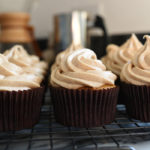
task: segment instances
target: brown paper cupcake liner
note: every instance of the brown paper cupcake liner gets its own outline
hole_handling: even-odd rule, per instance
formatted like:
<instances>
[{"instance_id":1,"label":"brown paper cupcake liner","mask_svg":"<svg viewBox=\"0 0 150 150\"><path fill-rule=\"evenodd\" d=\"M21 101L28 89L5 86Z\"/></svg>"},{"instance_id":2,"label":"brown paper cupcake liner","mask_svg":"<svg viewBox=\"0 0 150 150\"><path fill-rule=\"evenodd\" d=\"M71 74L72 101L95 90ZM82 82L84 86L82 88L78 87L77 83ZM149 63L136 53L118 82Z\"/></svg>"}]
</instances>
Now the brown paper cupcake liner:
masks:
<instances>
[{"instance_id":1,"label":"brown paper cupcake liner","mask_svg":"<svg viewBox=\"0 0 150 150\"><path fill-rule=\"evenodd\" d=\"M55 117L56 117L56 121L62 124L67 126L80 127L91 127L102 126L102 125L111 123L113 121L115 116L117 99L119 88L117 87L112 88L105 90L106 89L101 90L81 89L73 90L62 88L50 87L50 88L52 100L53 101Z\"/></svg>"},{"instance_id":2,"label":"brown paper cupcake liner","mask_svg":"<svg viewBox=\"0 0 150 150\"><path fill-rule=\"evenodd\" d=\"M126 101L126 105L127 113L129 116L130 117L135 119L140 120L144 122L150 122L150 86L141 86L129 84L122 82L121 83L121 87L124 93L127 97Z\"/></svg>"},{"instance_id":3,"label":"brown paper cupcake liner","mask_svg":"<svg viewBox=\"0 0 150 150\"><path fill-rule=\"evenodd\" d=\"M31 90L17 91L0 91L0 131L14 131L23 129L27 128L31 128L37 123L39 119L40 111L42 100L43 93L44 91L44 87L39 87L41 88L29 89Z\"/></svg>"}]
</instances>

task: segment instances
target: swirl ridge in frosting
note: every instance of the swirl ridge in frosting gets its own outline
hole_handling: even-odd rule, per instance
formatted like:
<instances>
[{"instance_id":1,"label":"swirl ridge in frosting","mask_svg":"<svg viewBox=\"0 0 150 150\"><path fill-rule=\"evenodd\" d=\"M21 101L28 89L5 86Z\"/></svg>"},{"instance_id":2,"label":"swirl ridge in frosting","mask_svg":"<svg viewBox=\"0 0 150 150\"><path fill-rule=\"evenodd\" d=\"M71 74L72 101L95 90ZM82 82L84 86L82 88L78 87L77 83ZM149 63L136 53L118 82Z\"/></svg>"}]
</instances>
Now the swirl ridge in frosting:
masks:
<instances>
[{"instance_id":1,"label":"swirl ridge in frosting","mask_svg":"<svg viewBox=\"0 0 150 150\"><path fill-rule=\"evenodd\" d=\"M96 55L92 50L79 47L78 48L74 47L74 51L73 49L71 50L67 49L67 50L63 52L63 58L59 62L57 61L62 55L62 53L58 55L58 57L56 57L56 63L53 66L51 70L51 76L50 81L51 85L55 86L62 87L70 89L76 89L84 87L99 88L105 85L114 85L114 80L115 82L116 77L112 72L108 71L106 71L106 68L103 63L99 60L98 61Z\"/></svg>"}]
</instances>

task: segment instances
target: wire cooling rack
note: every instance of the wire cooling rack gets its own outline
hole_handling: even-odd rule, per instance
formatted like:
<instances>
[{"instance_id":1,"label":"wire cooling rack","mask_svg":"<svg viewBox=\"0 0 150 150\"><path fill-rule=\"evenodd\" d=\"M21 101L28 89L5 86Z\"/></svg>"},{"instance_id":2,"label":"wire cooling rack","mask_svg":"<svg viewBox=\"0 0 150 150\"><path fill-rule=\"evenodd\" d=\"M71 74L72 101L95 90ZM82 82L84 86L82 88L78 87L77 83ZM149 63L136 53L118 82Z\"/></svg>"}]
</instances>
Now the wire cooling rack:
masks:
<instances>
[{"instance_id":1,"label":"wire cooling rack","mask_svg":"<svg viewBox=\"0 0 150 150\"><path fill-rule=\"evenodd\" d=\"M50 95L48 91L45 98L45 104L42 108L40 119L38 124L31 129L27 129L19 131L14 132L0 133L0 150L130 150L134 150L130 147L123 147L121 146L127 143L136 143L142 141L150 140L150 123L143 123L139 121L133 120L127 117L124 105L117 105L117 112L115 121L112 124L101 127L91 128L85 128L79 129L81 128L66 127L56 123L55 118L53 112L53 108L50 102Z\"/></svg>"}]
</instances>

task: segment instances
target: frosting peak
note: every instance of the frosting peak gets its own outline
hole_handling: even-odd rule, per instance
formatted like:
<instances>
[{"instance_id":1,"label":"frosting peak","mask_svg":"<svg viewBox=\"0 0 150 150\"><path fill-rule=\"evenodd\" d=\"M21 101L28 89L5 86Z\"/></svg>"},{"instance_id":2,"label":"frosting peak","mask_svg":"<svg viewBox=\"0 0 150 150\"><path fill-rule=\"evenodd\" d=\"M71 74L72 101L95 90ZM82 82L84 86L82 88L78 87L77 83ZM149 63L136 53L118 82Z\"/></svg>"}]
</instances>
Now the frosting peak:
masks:
<instances>
[{"instance_id":1,"label":"frosting peak","mask_svg":"<svg viewBox=\"0 0 150 150\"><path fill-rule=\"evenodd\" d=\"M122 66L127 62L131 60L142 46L141 42L139 41L135 35L136 34L132 34L130 38L119 48L119 51L117 51L116 58L117 63L121 65Z\"/></svg>"},{"instance_id":2,"label":"frosting peak","mask_svg":"<svg viewBox=\"0 0 150 150\"><path fill-rule=\"evenodd\" d=\"M111 46L110 44L110 49L108 46L107 49L107 56L103 58L103 61L107 68L112 71L118 75L120 75L121 70L124 65L125 64L129 61L133 59L136 54L137 52L138 54L138 52L142 46L141 42L138 39L135 34L132 34L130 38L122 45L120 47L116 46Z\"/></svg>"},{"instance_id":3,"label":"frosting peak","mask_svg":"<svg viewBox=\"0 0 150 150\"><path fill-rule=\"evenodd\" d=\"M17 45L13 47L9 50L5 51L4 56L6 56L10 62L11 62L19 66L24 67L29 66L35 63L39 62L39 58L37 56L29 55L23 47L19 45Z\"/></svg>"},{"instance_id":4,"label":"frosting peak","mask_svg":"<svg viewBox=\"0 0 150 150\"><path fill-rule=\"evenodd\" d=\"M60 62L64 59L65 55L69 54L74 51L78 49L81 49L83 47L80 45L75 45L72 43L67 49L59 53L56 57L56 63L54 64L59 65Z\"/></svg>"},{"instance_id":5,"label":"frosting peak","mask_svg":"<svg viewBox=\"0 0 150 150\"><path fill-rule=\"evenodd\" d=\"M135 50L140 48L141 46L142 48L142 44L138 39L135 34L132 34L130 38L121 46L121 48L128 47L132 49L133 47L134 49L132 50L136 49Z\"/></svg>"}]
</instances>

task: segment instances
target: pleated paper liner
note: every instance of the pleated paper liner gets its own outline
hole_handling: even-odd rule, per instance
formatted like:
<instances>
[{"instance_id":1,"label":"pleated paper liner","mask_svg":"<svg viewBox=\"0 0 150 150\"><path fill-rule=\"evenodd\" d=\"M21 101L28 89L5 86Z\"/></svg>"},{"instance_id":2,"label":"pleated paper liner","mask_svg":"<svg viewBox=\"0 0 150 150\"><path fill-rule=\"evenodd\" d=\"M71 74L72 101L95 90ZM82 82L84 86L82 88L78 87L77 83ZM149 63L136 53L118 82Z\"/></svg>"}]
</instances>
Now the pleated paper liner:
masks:
<instances>
[{"instance_id":1,"label":"pleated paper liner","mask_svg":"<svg viewBox=\"0 0 150 150\"><path fill-rule=\"evenodd\" d=\"M31 128L37 123L39 119L41 106L42 102L42 98L44 90L44 87L39 87L41 88L37 88L21 91L0 91L0 131L14 131L23 129L27 128Z\"/></svg>"},{"instance_id":2,"label":"pleated paper liner","mask_svg":"<svg viewBox=\"0 0 150 150\"><path fill-rule=\"evenodd\" d=\"M124 93L127 97L126 101L126 105L127 113L129 116L130 117L135 119L140 120L144 122L150 122L150 86L141 86L129 84L122 82L121 83L121 87Z\"/></svg>"},{"instance_id":3,"label":"pleated paper liner","mask_svg":"<svg viewBox=\"0 0 150 150\"><path fill-rule=\"evenodd\" d=\"M56 119L56 121L66 126L81 127L93 127L102 126L102 125L111 123L114 120L116 109L117 98L119 89L118 87L114 87L109 89L98 90L86 89L80 89L74 90L62 88L59 88L50 86L50 88L52 100L54 107L54 111Z\"/></svg>"}]
</instances>

